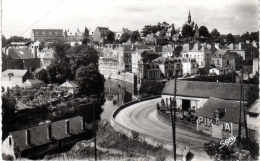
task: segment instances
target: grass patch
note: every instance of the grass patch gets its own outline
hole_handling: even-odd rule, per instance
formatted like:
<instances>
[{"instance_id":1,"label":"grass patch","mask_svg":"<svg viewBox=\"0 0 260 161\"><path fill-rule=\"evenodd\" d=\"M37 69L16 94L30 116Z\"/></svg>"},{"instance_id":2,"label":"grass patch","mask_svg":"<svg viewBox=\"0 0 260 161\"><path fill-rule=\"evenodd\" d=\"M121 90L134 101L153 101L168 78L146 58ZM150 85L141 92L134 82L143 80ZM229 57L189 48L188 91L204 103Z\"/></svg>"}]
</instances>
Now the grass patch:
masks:
<instances>
[{"instance_id":1,"label":"grass patch","mask_svg":"<svg viewBox=\"0 0 260 161\"><path fill-rule=\"evenodd\" d=\"M148 157L152 158L156 160L163 160L168 157L172 155L172 152L168 150L161 147L154 147L144 142L140 142L129 138L125 135L115 131L107 121L103 121L99 123L99 126L97 136L97 142L100 147L107 148L118 149L124 152L129 155L132 154L137 154L141 156Z\"/></svg>"}]
</instances>

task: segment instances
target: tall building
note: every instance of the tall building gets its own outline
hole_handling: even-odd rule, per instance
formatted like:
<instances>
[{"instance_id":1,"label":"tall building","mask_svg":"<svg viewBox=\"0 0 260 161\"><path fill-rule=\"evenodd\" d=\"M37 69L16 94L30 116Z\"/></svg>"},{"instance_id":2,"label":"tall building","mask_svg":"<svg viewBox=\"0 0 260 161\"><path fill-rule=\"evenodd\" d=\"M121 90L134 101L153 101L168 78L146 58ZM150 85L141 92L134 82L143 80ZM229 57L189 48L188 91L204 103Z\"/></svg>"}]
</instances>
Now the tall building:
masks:
<instances>
[{"instance_id":1,"label":"tall building","mask_svg":"<svg viewBox=\"0 0 260 161\"><path fill-rule=\"evenodd\" d=\"M34 41L40 40L41 41L46 41L51 42L61 40L63 40L64 36L63 33L63 29L32 29L31 36L31 40Z\"/></svg>"}]
</instances>

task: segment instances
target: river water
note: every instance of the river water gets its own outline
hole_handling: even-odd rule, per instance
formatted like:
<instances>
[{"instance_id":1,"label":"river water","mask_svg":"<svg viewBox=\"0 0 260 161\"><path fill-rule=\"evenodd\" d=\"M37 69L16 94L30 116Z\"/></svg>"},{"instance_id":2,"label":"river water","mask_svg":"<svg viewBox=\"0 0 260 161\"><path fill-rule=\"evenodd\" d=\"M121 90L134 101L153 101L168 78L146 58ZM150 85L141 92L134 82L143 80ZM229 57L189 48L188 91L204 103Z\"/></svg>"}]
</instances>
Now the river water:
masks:
<instances>
[{"instance_id":1,"label":"river water","mask_svg":"<svg viewBox=\"0 0 260 161\"><path fill-rule=\"evenodd\" d=\"M102 106L104 110L102 114L101 115L101 119L104 120L105 120L110 118L112 114L119 106L131 101L138 97L136 90L134 87L134 85L130 83L118 80L112 79L108 79L105 83L105 91L104 89L105 97L106 101L104 105Z\"/></svg>"}]
</instances>

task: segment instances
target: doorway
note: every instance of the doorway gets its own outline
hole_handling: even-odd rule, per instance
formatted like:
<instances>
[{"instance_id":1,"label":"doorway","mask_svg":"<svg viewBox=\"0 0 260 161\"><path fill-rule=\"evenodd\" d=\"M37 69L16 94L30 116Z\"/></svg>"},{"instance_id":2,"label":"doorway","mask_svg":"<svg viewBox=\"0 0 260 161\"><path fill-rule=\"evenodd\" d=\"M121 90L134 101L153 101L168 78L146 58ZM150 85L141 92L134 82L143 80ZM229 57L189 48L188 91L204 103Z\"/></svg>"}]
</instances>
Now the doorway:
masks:
<instances>
[{"instance_id":1,"label":"doorway","mask_svg":"<svg viewBox=\"0 0 260 161\"><path fill-rule=\"evenodd\" d=\"M190 100L182 99L182 110L187 111L188 111L191 106L191 101Z\"/></svg>"}]
</instances>

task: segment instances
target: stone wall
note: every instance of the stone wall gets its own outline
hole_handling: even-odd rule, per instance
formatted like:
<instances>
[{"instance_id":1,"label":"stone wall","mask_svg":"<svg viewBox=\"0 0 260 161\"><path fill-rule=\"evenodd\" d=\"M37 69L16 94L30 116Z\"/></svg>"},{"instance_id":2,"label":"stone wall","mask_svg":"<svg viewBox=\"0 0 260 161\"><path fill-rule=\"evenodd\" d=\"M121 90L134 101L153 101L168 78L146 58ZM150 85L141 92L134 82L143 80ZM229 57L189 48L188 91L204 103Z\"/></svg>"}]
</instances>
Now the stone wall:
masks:
<instances>
[{"instance_id":1,"label":"stone wall","mask_svg":"<svg viewBox=\"0 0 260 161\"><path fill-rule=\"evenodd\" d=\"M121 106L117 109L115 111L112 115L110 122L111 126L117 131L124 134L130 138L141 142L145 142L156 147L162 147L169 150L172 150L173 148L172 142L169 142L158 139L152 137L138 132L127 128L123 126L115 121L115 118L120 111L134 104L144 101L154 99L162 97L160 96L152 96L154 97L145 98L133 101L132 101ZM189 148L187 147L181 147L180 145L176 145L177 148L176 151L178 155L182 155L183 157L182 161L183 160L186 160L186 155L188 154L189 150Z\"/></svg>"}]
</instances>

